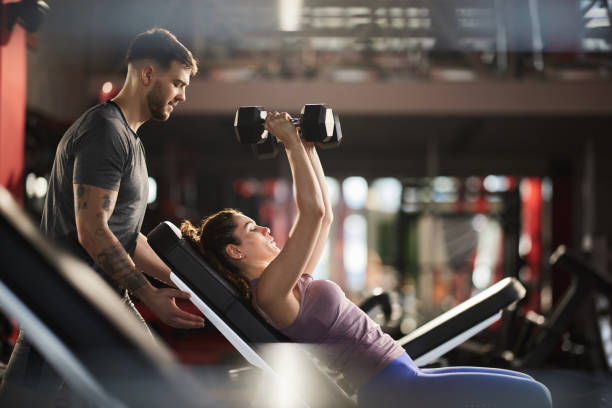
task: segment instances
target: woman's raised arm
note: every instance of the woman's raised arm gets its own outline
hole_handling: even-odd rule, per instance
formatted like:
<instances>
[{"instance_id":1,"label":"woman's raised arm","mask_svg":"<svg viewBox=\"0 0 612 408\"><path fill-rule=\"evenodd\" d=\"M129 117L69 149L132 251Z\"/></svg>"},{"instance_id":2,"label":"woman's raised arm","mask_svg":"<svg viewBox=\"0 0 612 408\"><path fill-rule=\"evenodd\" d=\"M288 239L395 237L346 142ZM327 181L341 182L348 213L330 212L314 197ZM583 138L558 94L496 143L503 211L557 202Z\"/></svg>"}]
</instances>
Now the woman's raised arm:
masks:
<instances>
[{"instance_id":1,"label":"woman's raised arm","mask_svg":"<svg viewBox=\"0 0 612 408\"><path fill-rule=\"evenodd\" d=\"M325 212L321 224L321 228L318 234L317 241L303 273L312 273L319 262L325 248L329 235L330 228L333 221L333 212L327 184L325 179L325 175L316 149L314 143L308 142L303 142L307 154L316 177L317 183L320 190Z\"/></svg>"},{"instance_id":2,"label":"woman's raised arm","mask_svg":"<svg viewBox=\"0 0 612 408\"><path fill-rule=\"evenodd\" d=\"M294 321L299 311L299 304L293 294L293 288L309 262L317 243L325 214L325 206L318 180L307 152L299 137L296 128L291 124L289 114L274 112L269 114L266 120L265 128L282 142L286 150L290 166L296 194L297 217L294 225L293 232L278 255L263 272L256 289L256 296L258 305L274 322L279 327L286 327Z\"/></svg>"}]
</instances>

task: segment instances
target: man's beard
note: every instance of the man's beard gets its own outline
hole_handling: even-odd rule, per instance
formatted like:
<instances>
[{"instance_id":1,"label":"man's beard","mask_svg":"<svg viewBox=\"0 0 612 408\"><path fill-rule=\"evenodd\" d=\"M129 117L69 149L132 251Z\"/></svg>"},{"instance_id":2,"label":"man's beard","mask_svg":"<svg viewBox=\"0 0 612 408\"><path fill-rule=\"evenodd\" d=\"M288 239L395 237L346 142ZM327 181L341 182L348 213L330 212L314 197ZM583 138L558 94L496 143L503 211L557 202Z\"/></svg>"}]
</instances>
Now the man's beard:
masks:
<instances>
[{"instance_id":1,"label":"man's beard","mask_svg":"<svg viewBox=\"0 0 612 408\"><path fill-rule=\"evenodd\" d=\"M160 81L155 81L154 85L146 97L148 106L151 116L154 120L161 121L165 121L169 118L169 114L166 111L166 107L168 102L163 99L161 85Z\"/></svg>"}]
</instances>

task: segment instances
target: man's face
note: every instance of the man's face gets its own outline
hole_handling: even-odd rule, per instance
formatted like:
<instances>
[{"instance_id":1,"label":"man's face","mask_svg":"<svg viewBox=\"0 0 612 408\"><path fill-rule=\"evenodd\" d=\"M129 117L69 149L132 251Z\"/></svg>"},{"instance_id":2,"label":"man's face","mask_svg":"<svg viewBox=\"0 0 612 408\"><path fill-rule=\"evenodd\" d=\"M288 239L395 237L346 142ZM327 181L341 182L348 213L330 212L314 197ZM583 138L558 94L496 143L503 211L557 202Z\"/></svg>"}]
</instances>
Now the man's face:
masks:
<instances>
[{"instance_id":1,"label":"man's face","mask_svg":"<svg viewBox=\"0 0 612 408\"><path fill-rule=\"evenodd\" d=\"M147 103L152 119L160 121L166 121L176 106L180 102L185 101L185 89L189 84L191 69L185 66L177 61L173 61L170 67L167 71L158 70L154 82L146 96Z\"/></svg>"}]
</instances>

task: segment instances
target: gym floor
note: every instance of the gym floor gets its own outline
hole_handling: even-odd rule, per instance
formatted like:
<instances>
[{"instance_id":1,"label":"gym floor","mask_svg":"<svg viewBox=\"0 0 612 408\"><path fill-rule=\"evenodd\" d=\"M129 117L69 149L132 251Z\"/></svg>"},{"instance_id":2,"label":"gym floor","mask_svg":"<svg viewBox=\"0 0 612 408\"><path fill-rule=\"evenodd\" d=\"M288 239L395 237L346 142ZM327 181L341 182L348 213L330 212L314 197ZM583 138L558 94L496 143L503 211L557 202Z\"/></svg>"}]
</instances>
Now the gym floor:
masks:
<instances>
[{"instance_id":1,"label":"gym floor","mask_svg":"<svg viewBox=\"0 0 612 408\"><path fill-rule=\"evenodd\" d=\"M597 408L612 407L612 374L604 372L583 371L571 370L531 370L526 372L547 385L551 392L553 399L553 406L556 408Z\"/></svg>"}]
</instances>

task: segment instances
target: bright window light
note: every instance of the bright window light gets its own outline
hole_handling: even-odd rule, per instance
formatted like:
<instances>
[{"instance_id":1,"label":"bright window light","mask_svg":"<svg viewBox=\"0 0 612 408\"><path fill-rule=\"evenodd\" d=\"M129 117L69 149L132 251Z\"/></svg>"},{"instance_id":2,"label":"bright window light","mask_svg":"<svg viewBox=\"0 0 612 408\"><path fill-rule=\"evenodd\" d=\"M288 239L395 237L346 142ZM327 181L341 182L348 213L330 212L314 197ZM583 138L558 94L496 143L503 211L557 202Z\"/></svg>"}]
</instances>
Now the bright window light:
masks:
<instances>
[{"instance_id":1,"label":"bright window light","mask_svg":"<svg viewBox=\"0 0 612 408\"><path fill-rule=\"evenodd\" d=\"M545 178L543 179L542 180L542 197L543 201L551 201L553 192L553 187L552 180L549 178Z\"/></svg>"},{"instance_id":2,"label":"bright window light","mask_svg":"<svg viewBox=\"0 0 612 408\"><path fill-rule=\"evenodd\" d=\"M26 177L25 184L25 190L27 198L35 198L39 199L44 198L47 193L48 183L45 177L39 177L33 173L29 173Z\"/></svg>"},{"instance_id":3,"label":"bright window light","mask_svg":"<svg viewBox=\"0 0 612 408\"><path fill-rule=\"evenodd\" d=\"M42 177L37 177L35 181L34 188L34 197L39 198L44 198L47 192L48 184L46 178Z\"/></svg>"},{"instance_id":4,"label":"bright window light","mask_svg":"<svg viewBox=\"0 0 612 408\"><path fill-rule=\"evenodd\" d=\"M532 247L532 242L531 238L528 233L524 233L520 235L518 251L520 256L524 257L528 255L531 251Z\"/></svg>"},{"instance_id":5,"label":"bright window light","mask_svg":"<svg viewBox=\"0 0 612 408\"><path fill-rule=\"evenodd\" d=\"M483 180L483 185L487 191L492 193L499 192L508 191L510 186L510 182L508 178L503 176L499 176L489 175Z\"/></svg>"},{"instance_id":6,"label":"bright window light","mask_svg":"<svg viewBox=\"0 0 612 408\"><path fill-rule=\"evenodd\" d=\"M472 281L475 287L480 290L485 288L492 283L493 272L499 260L502 240L502 232L499 223L489 218L488 217L483 229L478 234L477 250L472 277Z\"/></svg>"},{"instance_id":7,"label":"bright window light","mask_svg":"<svg viewBox=\"0 0 612 408\"><path fill-rule=\"evenodd\" d=\"M330 250L330 242L329 239L326 243L323 254L321 256L320 260L315 269L312 276L316 279L329 279L330 277L329 268L330 270L330 258L329 254Z\"/></svg>"},{"instance_id":8,"label":"bright window light","mask_svg":"<svg viewBox=\"0 0 612 408\"><path fill-rule=\"evenodd\" d=\"M340 188L338 180L334 178L330 177L325 177L326 182L328 189L331 203L332 207L335 207L338 203L340 195Z\"/></svg>"},{"instance_id":9,"label":"bright window light","mask_svg":"<svg viewBox=\"0 0 612 408\"><path fill-rule=\"evenodd\" d=\"M367 197L368 187L367 181L362 177L349 177L344 180L342 184L342 190L345 202L349 208L357 210L363 208Z\"/></svg>"},{"instance_id":10,"label":"bright window light","mask_svg":"<svg viewBox=\"0 0 612 408\"><path fill-rule=\"evenodd\" d=\"M347 217L344 222L344 250L343 257L344 265L347 275L347 282L350 290L356 292L362 290L365 286L367 259L367 226L365 216L358 214L352 214Z\"/></svg>"},{"instance_id":11,"label":"bright window light","mask_svg":"<svg viewBox=\"0 0 612 408\"><path fill-rule=\"evenodd\" d=\"M399 209L401 204L402 184L398 179L392 178L381 178L374 181L369 191L367 205L368 209L375 210L387 213L396 213Z\"/></svg>"},{"instance_id":12,"label":"bright window light","mask_svg":"<svg viewBox=\"0 0 612 408\"><path fill-rule=\"evenodd\" d=\"M277 179L274 184L274 198L276 202L283 203L288 200L291 193L291 188L288 184L284 179Z\"/></svg>"},{"instance_id":13,"label":"bright window light","mask_svg":"<svg viewBox=\"0 0 612 408\"><path fill-rule=\"evenodd\" d=\"M157 198L157 183L155 179L151 177L148 178L149 186L149 191L148 196L147 203L150 204L155 202Z\"/></svg>"},{"instance_id":14,"label":"bright window light","mask_svg":"<svg viewBox=\"0 0 612 408\"><path fill-rule=\"evenodd\" d=\"M473 229L477 232L483 232L486 227L488 222L488 218L486 215L482 214L477 214L473 217L472 221L472 225Z\"/></svg>"},{"instance_id":15,"label":"bright window light","mask_svg":"<svg viewBox=\"0 0 612 408\"><path fill-rule=\"evenodd\" d=\"M478 289L484 289L489 285L491 281L492 273L491 269L489 265L479 265L474 268L472 279L474 286Z\"/></svg>"},{"instance_id":16,"label":"bright window light","mask_svg":"<svg viewBox=\"0 0 612 408\"><path fill-rule=\"evenodd\" d=\"M34 185L36 180L36 176L34 173L30 173L26 176L25 183L25 188L26 196L31 199L34 195Z\"/></svg>"},{"instance_id":17,"label":"bright window light","mask_svg":"<svg viewBox=\"0 0 612 408\"><path fill-rule=\"evenodd\" d=\"M445 177L442 176L433 178L433 187L436 192L443 193L450 193L456 191L456 184L454 179L450 177Z\"/></svg>"}]
</instances>

